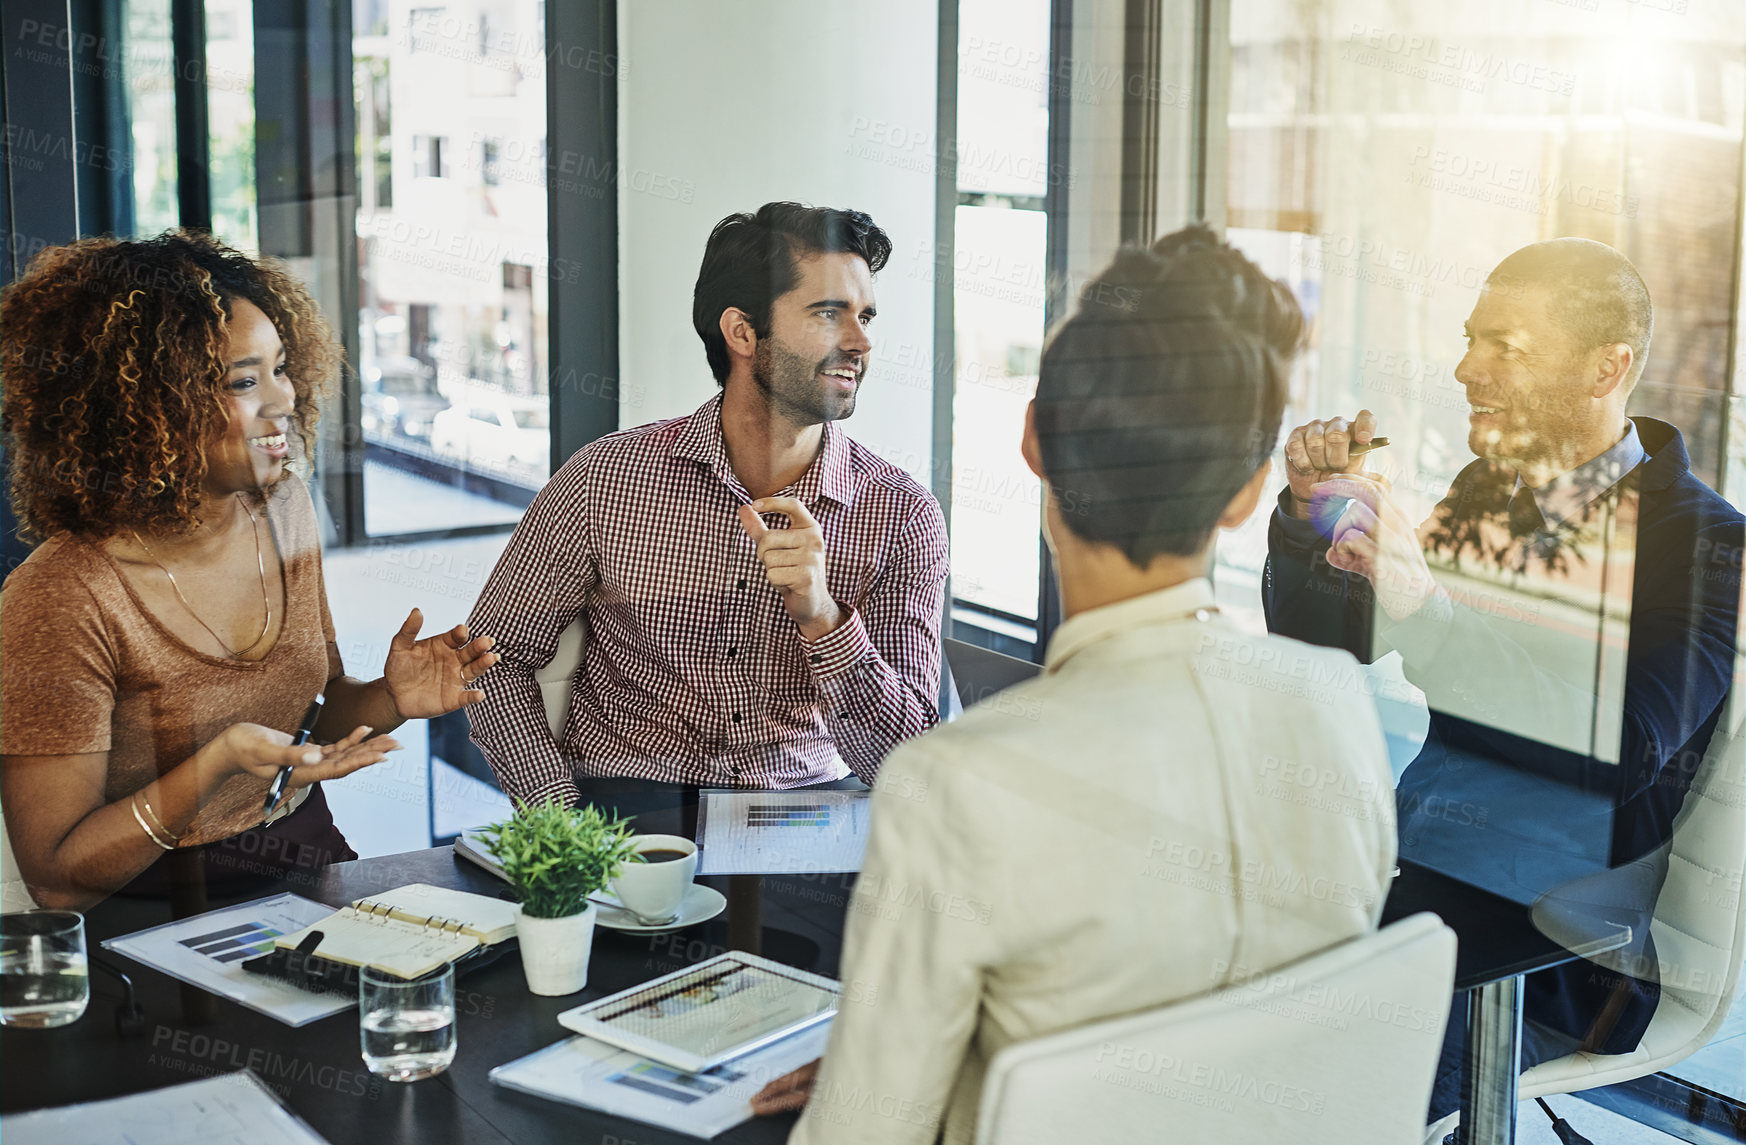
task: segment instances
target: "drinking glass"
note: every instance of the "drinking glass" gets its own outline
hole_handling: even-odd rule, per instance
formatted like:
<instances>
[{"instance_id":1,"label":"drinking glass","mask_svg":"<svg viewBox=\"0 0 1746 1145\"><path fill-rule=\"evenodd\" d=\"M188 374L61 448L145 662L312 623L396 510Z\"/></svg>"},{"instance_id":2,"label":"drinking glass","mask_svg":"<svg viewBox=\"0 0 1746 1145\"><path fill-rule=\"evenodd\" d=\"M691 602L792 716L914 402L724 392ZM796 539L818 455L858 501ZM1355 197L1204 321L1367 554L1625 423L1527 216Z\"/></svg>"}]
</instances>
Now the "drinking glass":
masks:
<instances>
[{"instance_id":1,"label":"drinking glass","mask_svg":"<svg viewBox=\"0 0 1746 1145\"><path fill-rule=\"evenodd\" d=\"M80 1018L89 1002L89 977L83 916L70 911L34 911L0 915L0 1025L28 1028L51 1028L66 1025Z\"/></svg>"},{"instance_id":2,"label":"drinking glass","mask_svg":"<svg viewBox=\"0 0 1746 1145\"><path fill-rule=\"evenodd\" d=\"M368 967L360 971L360 1034L363 1060L370 1072L389 1081L409 1082L436 1075L449 1067L456 1053L455 1008L455 976L452 963L411 981Z\"/></svg>"}]
</instances>

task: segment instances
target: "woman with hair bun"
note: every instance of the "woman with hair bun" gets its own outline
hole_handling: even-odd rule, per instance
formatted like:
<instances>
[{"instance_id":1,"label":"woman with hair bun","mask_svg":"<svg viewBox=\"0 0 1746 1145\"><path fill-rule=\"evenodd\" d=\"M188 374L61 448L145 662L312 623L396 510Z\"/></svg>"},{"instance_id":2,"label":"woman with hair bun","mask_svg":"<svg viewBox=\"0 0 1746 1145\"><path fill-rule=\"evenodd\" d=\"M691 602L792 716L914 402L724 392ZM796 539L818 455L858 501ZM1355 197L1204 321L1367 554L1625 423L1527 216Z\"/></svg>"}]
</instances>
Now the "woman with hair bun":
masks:
<instances>
[{"instance_id":1,"label":"woman with hair bun","mask_svg":"<svg viewBox=\"0 0 1746 1145\"><path fill-rule=\"evenodd\" d=\"M231 250L205 234L175 232L139 242L98 237L43 251L0 299L0 380L12 468L11 498L25 534L42 543L6 580L0 611L0 799L19 874L38 905L81 910L115 892L158 893L168 889L171 857L183 873L198 869L215 891L252 875L278 876L356 857L334 824L319 784L380 761L399 745L384 734L405 720L441 715L482 698L472 682L495 661L489 637L472 639L464 626L420 641L417 608L392 638L383 677L367 683L345 675L326 600L315 506L293 466L309 459L319 403L342 370L342 352L306 290L281 269ZM319 693L326 702L307 746L293 746L293 733ZM270 813L262 810L280 768L291 777Z\"/></svg>"}]
</instances>

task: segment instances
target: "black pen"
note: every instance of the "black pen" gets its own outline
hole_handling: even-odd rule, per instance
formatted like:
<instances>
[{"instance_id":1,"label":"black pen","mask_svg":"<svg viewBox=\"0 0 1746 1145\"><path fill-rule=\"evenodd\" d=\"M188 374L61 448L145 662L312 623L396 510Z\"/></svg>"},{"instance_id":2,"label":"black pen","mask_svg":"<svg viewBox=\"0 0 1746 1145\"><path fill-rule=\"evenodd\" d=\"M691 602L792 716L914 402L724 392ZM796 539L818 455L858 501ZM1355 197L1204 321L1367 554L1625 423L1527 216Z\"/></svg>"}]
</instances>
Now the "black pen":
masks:
<instances>
[{"instance_id":1,"label":"black pen","mask_svg":"<svg viewBox=\"0 0 1746 1145\"><path fill-rule=\"evenodd\" d=\"M295 734L291 746L301 746L307 741L320 717L325 701L324 694L319 693L305 713ZM285 790L292 772L292 767L281 767L271 785L263 806L262 816L270 815Z\"/></svg>"}]
</instances>

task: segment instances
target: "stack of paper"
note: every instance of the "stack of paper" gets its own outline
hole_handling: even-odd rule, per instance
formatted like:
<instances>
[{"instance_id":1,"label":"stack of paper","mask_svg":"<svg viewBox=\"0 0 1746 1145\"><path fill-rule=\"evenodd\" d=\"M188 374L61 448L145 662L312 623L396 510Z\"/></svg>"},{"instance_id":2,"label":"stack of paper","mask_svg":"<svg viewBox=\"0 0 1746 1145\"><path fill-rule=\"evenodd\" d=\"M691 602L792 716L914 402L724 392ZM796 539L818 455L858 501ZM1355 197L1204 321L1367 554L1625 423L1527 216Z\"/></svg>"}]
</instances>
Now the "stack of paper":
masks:
<instances>
[{"instance_id":1,"label":"stack of paper","mask_svg":"<svg viewBox=\"0 0 1746 1145\"><path fill-rule=\"evenodd\" d=\"M271 952L280 936L297 932L330 916L333 909L287 892L105 941L102 945L188 983L227 998L293 1026L301 1026L356 1005L356 997L310 993L283 981L244 971L242 961Z\"/></svg>"},{"instance_id":2,"label":"stack of paper","mask_svg":"<svg viewBox=\"0 0 1746 1145\"><path fill-rule=\"evenodd\" d=\"M285 1107L252 1073L244 1071L115 1099L0 1117L0 1135L10 1145L197 1145L201 1143L247 1143L251 1145L326 1145L326 1141Z\"/></svg>"},{"instance_id":3,"label":"stack of paper","mask_svg":"<svg viewBox=\"0 0 1746 1145\"><path fill-rule=\"evenodd\" d=\"M698 874L731 874L834 873L859 871L867 842L870 814L870 791L816 791L760 792L707 790L700 793L698 836L700 854Z\"/></svg>"},{"instance_id":4,"label":"stack of paper","mask_svg":"<svg viewBox=\"0 0 1746 1145\"><path fill-rule=\"evenodd\" d=\"M701 1073L688 1074L587 1037L573 1037L491 1071L491 1081L506 1088L643 1122L700 1138L710 1138L753 1117L750 1100L765 1084L821 1056L829 1033L827 1024L815 1026L756 1052Z\"/></svg>"}]
</instances>

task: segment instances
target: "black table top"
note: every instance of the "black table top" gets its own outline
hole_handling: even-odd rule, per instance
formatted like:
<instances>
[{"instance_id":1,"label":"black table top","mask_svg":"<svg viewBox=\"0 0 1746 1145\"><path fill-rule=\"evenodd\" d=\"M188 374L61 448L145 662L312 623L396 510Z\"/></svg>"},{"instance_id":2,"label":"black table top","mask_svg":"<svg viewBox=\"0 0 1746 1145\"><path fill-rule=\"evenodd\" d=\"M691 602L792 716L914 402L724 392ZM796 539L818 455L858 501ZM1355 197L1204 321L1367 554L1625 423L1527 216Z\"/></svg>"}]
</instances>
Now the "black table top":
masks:
<instances>
[{"instance_id":1,"label":"black table top","mask_svg":"<svg viewBox=\"0 0 1746 1145\"><path fill-rule=\"evenodd\" d=\"M1425 910L1436 914L1455 931L1458 939L1455 979L1456 991L1465 991L1518 975L1559 965L1586 954L1594 954L1627 944L1631 931L1598 915L1587 921L1564 918L1579 939L1565 944L1546 936L1533 921L1530 907L1407 860L1401 860L1382 913L1382 926Z\"/></svg>"},{"instance_id":2,"label":"black table top","mask_svg":"<svg viewBox=\"0 0 1746 1145\"><path fill-rule=\"evenodd\" d=\"M100 941L171 920L166 902L114 897L87 913L88 943L97 957L133 977L145 1015L143 1034L121 1038L112 1020L122 993L114 977L93 970L91 1006L78 1022L54 1031L0 1030L0 1111L12 1112L109 1098L250 1067L334 1145L356 1142L478 1143L563 1141L661 1143L693 1140L640 1123L507 1091L489 1083L489 1070L569 1036L555 1020L560 1011L733 949L747 949L834 978L853 874L701 877L729 896L729 909L712 921L666 935L637 936L596 928L587 989L562 999L529 994L518 957L511 955L465 974L457 984L457 1057L446 1073L408 1086L372 1078L361 1062L355 1009L295 1029L98 948ZM1527 908L1405 862L1382 915L1385 923L1425 909L1440 914L1459 935L1456 986L1462 990L1575 958L1576 954L1535 931ZM425 882L497 896L505 886L446 847L335 865L313 882L279 884L210 903L213 907L286 890L335 906L406 883ZM728 1143L784 1141L795 1117L755 1118L717 1138ZM691 832L696 804L689 800L639 815L639 829ZM1597 922L1593 950L1619 945L1618 929Z\"/></svg>"},{"instance_id":3,"label":"black table top","mask_svg":"<svg viewBox=\"0 0 1746 1145\"><path fill-rule=\"evenodd\" d=\"M457 981L457 1056L446 1073L414 1084L381 1082L361 1062L356 1009L297 1028L195 989L98 946L102 940L171 920L168 903L115 897L87 912L87 935L94 956L132 976L145 1016L143 1035L118 1037L112 1019L122 993L115 978L93 969L91 1006L79 1021L55 1031L0 1029L0 1110L10 1112L100 1100L250 1067L324 1137L333 1142L505 1143L631 1141L644 1145L695 1140L632 1121L502 1090L487 1080L490 1069L570 1036L555 1019L563 1010L730 950L760 947L765 955L834 977L852 874L699 878L729 895L730 908L712 921L667 935L629 935L596 927L586 990L560 999L529 994L519 959L512 954L470 972ZM498 897L506 886L445 847L336 865L313 884L281 884L211 903L213 907L287 890L336 907L387 888L423 881ZM783 1142L796 1118L756 1118L716 1139L727 1142Z\"/></svg>"}]
</instances>

